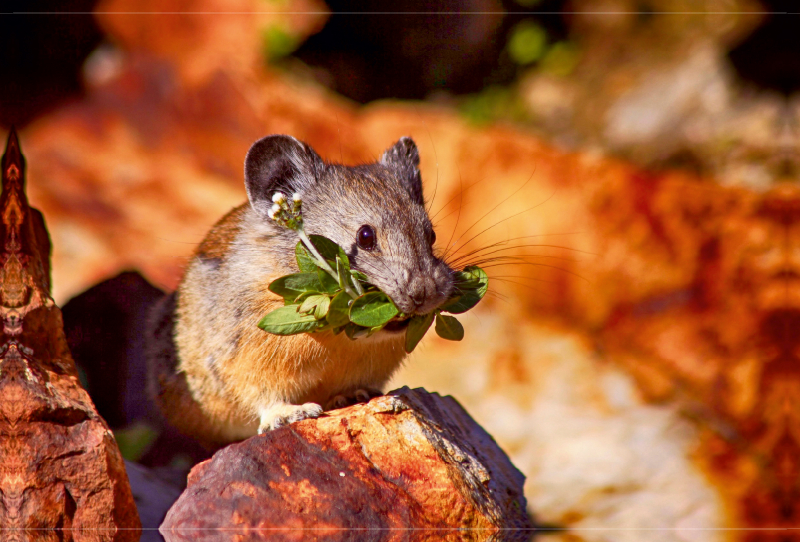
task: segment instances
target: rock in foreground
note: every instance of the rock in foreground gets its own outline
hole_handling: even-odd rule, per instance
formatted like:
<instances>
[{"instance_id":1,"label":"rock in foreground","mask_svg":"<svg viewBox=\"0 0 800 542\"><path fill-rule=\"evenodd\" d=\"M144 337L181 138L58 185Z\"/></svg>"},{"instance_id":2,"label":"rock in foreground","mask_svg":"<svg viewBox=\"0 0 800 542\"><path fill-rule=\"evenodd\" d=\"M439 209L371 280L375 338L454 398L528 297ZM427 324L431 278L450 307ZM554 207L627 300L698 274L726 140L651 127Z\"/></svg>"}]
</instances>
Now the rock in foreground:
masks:
<instances>
[{"instance_id":1,"label":"rock in foreground","mask_svg":"<svg viewBox=\"0 0 800 542\"><path fill-rule=\"evenodd\" d=\"M25 189L25 164L16 135L12 129L2 161L2 193L0 197L0 361L0 539L11 542L34 540L57 540L85 542L136 542L140 537L140 523L119 450L110 430L95 409L88 395L80 385L76 368L66 343L60 311L50 296L50 243L42 215L28 205Z\"/></svg>"},{"instance_id":2,"label":"rock in foreground","mask_svg":"<svg viewBox=\"0 0 800 542\"><path fill-rule=\"evenodd\" d=\"M187 489L168 513L160 530L168 541L313 539L396 540L442 540L461 537L454 529L468 530L468 539L494 539L501 531L507 539L527 539L531 526L523 493L524 478L494 441L453 399L417 389L403 388L365 404L334 411L320 419L303 421L227 447L191 470Z\"/></svg>"}]
</instances>

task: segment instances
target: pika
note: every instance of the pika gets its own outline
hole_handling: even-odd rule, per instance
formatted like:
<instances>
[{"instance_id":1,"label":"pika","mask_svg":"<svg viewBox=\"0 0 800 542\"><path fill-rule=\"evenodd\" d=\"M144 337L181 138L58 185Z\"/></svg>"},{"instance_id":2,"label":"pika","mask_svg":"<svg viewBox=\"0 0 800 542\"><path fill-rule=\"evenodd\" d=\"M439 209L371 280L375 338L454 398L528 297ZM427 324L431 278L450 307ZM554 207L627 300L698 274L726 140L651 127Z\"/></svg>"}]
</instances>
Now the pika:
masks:
<instances>
[{"instance_id":1,"label":"pika","mask_svg":"<svg viewBox=\"0 0 800 542\"><path fill-rule=\"evenodd\" d=\"M281 227L268 217L274 193L302 194L304 223L307 233L326 236L344 248L353 268L365 274L371 282L385 292L406 316L430 313L447 300L453 290L453 270L434 252L435 232L425 207L417 146L406 136L385 151L377 162L352 167L323 161L310 146L286 135L272 135L255 142L247 153L244 166L244 181L249 201L234 209L215 224L196 250L176 291L161 300L152 309L146 335L150 391L172 426L213 448L293 422L322 415L323 411L376 397L405 357L404 338L408 320L391 323L373 336L354 340L331 331L285 336L269 335L256 326L264 314L283 305L282 299L267 288L279 276L298 272L293 250L299 239L296 231Z\"/></svg>"}]
</instances>

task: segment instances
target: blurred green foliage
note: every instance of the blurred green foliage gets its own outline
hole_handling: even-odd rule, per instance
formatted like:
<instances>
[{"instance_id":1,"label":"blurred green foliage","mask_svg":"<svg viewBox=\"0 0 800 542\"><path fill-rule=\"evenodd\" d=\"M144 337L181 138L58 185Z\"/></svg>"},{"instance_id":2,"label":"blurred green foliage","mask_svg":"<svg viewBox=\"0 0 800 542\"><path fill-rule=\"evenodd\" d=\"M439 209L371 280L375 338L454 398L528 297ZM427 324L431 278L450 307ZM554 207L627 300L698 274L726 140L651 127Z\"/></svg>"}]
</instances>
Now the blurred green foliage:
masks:
<instances>
[{"instance_id":1,"label":"blurred green foliage","mask_svg":"<svg viewBox=\"0 0 800 542\"><path fill-rule=\"evenodd\" d=\"M298 37L292 34L280 25L273 25L264 29L263 34L263 53L265 58L271 62L278 60L287 56L293 52L300 46L301 42Z\"/></svg>"},{"instance_id":2,"label":"blurred green foliage","mask_svg":"<svg viewBox=\"0 0 800 542\"><path fill-rule=\"evenodd\" d=\"M149 449L155 441L158 436L158 432L152 427L142 422L137 422L122 429L114 431L114 436L120 449L121 454L126 460L133 461L138 461Z\"/></svg>"},{"instance_id":3,"label":"blurred green foliage","mask_svg":"<svg viewBox=\"0 0 800 542\"><path fill-rule=\"evenodd\" d=\"M546 51L548 38L546 30L536 22L530 19L526 19L517 24L511 31L507 43L507 50L512 60L516 63L522 65L527 65L540 60Z\"/></svg>"},{"instance_id":4,"label":"blurred green foliage","mask_svg":"<svg viewBox=\"0 0 800 542\"><path fill-rule=\"evenodd\" d=\"M519 67L519 74L534 71L540 71L559 77L566 77L574 71L580 59L580 51L572 41L560 41L553 43L545 28L533 19L529 18L521 21L509 31L505 50L511 61ZM518 85L513 83L507 86L488 86L480 92L460 99L460 110L467 119L476 124L484 124L499 120L522 122L530 121L530 114L523 101ZM539 0L516 0L521 6L530 7Z\"/></svg>"},{"instance_id":5,"label":"blurred green foliage","mask_svg":"<svg viewBox=\"0 0 800 542\"><path fill-rule=\"evenodd\" d=\"M480 92L463 98L460 102L460 112L471 122L478 125L490 123L496 120L523 121L527 119L527 111L517 91L513 87L489 86Z\"/></svg>"},{"instance_id":6,"label":"blurred green foliage","mask_svg":"<svg viewBox=\"0 0 800 542\"><path fill-rule=\"evenodd\" d=\"M562 41L552 45L542 59L540 65L543 70L557 76L564 77L569 75L576 67L580 58L580 53L576 46L571 42L567 41Z\"/></svg>"},{"instance_id":7,"label":"blurred green foliage","mask_svg":"<svg viewBox=\"0 0 800 542\"><path fill-rule=\"evenodd\" d=\"M497 74L511 74L498 76L493 75L484 79L486 86L479 92L467 95L457 95L454 100L460 112L472 123L483 124L499 121L526 123L532 121L532 112L528 110L521 92L525 87L519 84L523 77L532 74L543 73L557 77L566 77L573 73L581 57L581 52L575 43L569 39L561 40L557 30L548 30L552 25L540 23L534 11L511 27L505 37L505 43L498 57L495 68ZM295 52L303 42L283 25L275 24L263 29L263 55L268 62L282 66L281 60ZM429 69L433 70L435 86L442 87L446 79L448 65L434 66ZM537 7L543 0L512 0L519 6L528 9ZM285 0L264 0L270 2L280 2Z\"/></svg>"}]
</instances>

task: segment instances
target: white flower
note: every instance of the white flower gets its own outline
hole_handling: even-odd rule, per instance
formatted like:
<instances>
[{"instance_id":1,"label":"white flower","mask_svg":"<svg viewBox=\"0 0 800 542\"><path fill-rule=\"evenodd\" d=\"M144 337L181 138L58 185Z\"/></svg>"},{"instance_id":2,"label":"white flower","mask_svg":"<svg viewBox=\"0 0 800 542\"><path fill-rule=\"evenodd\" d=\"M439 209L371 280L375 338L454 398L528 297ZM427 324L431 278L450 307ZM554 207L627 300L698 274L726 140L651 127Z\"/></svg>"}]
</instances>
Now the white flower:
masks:
<instances>
[{"instance_id":1,"label":"white flower","mask_svg":"<svg viewBox=\"0 0 800 542\"><path fill-rule=\"evenodd\" d=\"M284 194L280 192L276 192L272 197L272 201L276 204L282 203L282 202L286 200Z\"/></svg>"},{"instance_id":2,"label":"white flower","mask_svg":"<svg viewBox=\"0 0 800 542\"><path fill-rule=\"evenodd\" d=\"M274 203L269 212L270 216L270 218L274 218L281 210L280 204L276 203Z\"/></svg>"},{"instance_id":3,"label":"white flower","mask_svg":"<svg viewBox=\"0 0 800 542\"><path fill-rule=\"evenodd\" d=\"M301 194L299 192L295 192L292 196L292 200L295 202L300 202L302 198Z\"/></svg>"},{"instance_id":4,"label":"white flower","mask_svg":"<svg viewBox=\"0 0 800 542\"><path fill-rule=\"evenodd\" d=\"M268 216L269 218L274 220L275 218L275 213L274 208L270 208L270 209L268 212Z\"/></svg>"}]
</instances>

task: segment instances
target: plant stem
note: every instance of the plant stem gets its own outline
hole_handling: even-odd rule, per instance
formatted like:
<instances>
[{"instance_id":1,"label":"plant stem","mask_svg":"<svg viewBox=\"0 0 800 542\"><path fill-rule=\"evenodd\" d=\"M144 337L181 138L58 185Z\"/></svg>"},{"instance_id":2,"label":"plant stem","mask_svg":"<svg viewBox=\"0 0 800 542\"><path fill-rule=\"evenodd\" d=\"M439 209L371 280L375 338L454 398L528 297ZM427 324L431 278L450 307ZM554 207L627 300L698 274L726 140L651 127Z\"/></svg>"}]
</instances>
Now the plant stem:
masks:
<instances>
[{"instance_id":1,"label":"plant stem","mask_svg":"<svg viewBox=\"0 0 800 542\"><path fill-rule=\"evenodd\" d=\"M339 281L338 273L332 269L325 259L321 256L305 233L304 229L302 227L296 230L302 241L316 259L315 263L329 274L334 280ZM352 299L356 299L359 296L345 283L344 288L346 292Z\"/></svg>"}]
</instances>

